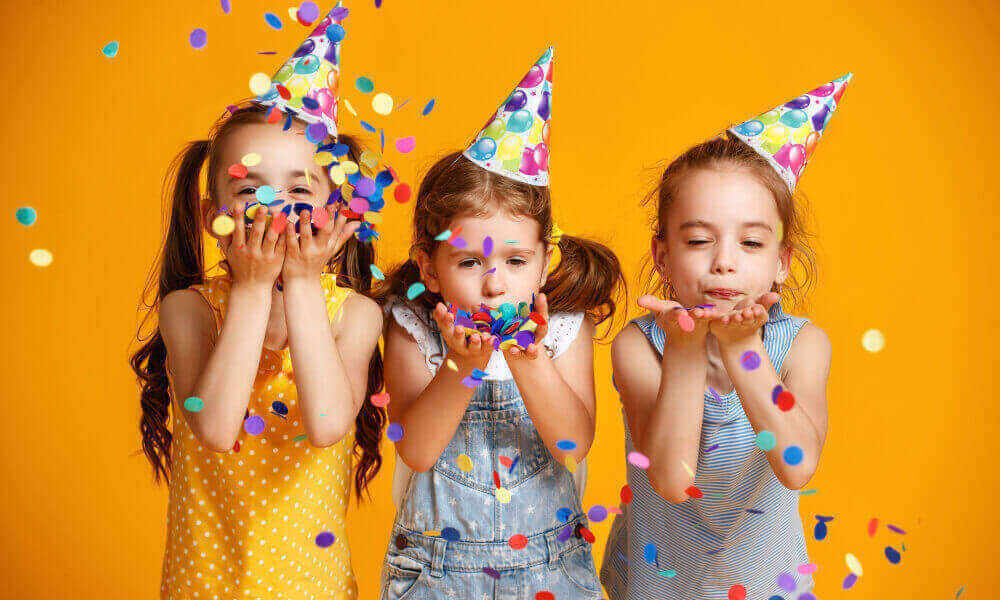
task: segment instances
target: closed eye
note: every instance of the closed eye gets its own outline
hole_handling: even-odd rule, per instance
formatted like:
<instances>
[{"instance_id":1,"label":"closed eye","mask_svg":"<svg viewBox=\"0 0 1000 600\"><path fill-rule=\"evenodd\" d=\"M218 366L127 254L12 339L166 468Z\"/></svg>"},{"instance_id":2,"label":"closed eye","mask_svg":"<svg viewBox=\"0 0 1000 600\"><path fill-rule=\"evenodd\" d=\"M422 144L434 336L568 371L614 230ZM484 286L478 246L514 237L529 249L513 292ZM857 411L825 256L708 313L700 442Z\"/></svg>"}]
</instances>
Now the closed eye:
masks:
<instances>
[{"instance_id":1,"label":"closed eye","mask_svg":"<svg viewBox=\"0 0 1000 600\"><path fill-rule=\"evenodd\" d=\"M515 257L508 259L507 263L518 266L522 266L527 264L527 262L524 258L520 257Z\"/></svg>"},{"instance_id":2,"label":"closed eye","mask_svg":"<svg viewBox=\"0 0 1000 600\"><path fill-rule=\"evenodd\" d=\"M241 189L238 193L239 195L256 193L256 188L250 187L249 187Z\"/></svg>"},{"instance_id":3,"label":"closed eye","mask_svg":"<svg viewBox=\"0 0 1000 600\"><path fill-rule=\"evenodd\" d=\"M471 258L462 260L458 263L459 267L466 268L472 268L478 265L479 263L478 259Z\"/></svg>"},{"instance_id":4,"label":"closed eye","mask_svg":"<svg viewBox=\"0 0 1000 600\"><path fill-rule=\"evenodd\" d=\"M296 193L297 194L302 193L307 194L311 194L312 192L313 191L308 188L306 188L302 186L298 186L292 189L292 193Z\"/></svg>"}]
</instances>

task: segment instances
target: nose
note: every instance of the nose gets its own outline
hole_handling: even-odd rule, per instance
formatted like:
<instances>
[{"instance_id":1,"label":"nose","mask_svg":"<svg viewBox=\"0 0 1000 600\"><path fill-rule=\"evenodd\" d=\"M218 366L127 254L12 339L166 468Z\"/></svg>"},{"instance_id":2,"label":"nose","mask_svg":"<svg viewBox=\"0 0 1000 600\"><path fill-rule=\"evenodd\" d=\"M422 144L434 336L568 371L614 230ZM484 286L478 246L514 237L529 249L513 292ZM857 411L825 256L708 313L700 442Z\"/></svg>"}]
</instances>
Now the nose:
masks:
<instances>
[{"instance_id":1,"label":"nose","mask_svg":"<svg viewBox=\"0 0 1000 600\"><path fill-rule=\"evenodd\" d=\"M482 293L485 299L492 299L503 295L506 290L505 280L499 269L496 269L491 272L484 274L482 286Z\"/></svg>"},{"instance_id":2,"label":"nose","mask_svg":"<svg viewBox=\"0 0 1000 600\"><path fill-rule=\"evenodd\" d=\"M713 274L730 274L735 272L735 262L733 259L733 251L729 248L729 244L723 243L718 246L718 250L713 258L712 271Z\"/></svg>"}]
</instances>

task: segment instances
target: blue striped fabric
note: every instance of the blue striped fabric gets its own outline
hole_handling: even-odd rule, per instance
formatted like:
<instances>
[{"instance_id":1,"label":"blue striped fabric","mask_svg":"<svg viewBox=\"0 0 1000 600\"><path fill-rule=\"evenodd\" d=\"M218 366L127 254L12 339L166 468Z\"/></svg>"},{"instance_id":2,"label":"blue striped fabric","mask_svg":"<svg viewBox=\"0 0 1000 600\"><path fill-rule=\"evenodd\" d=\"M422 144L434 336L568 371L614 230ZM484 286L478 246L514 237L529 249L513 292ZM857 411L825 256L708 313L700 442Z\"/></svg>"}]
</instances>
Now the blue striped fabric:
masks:
<instances>
[{"instance_id":1,"label":"blue striped fabric","mask_svg":"<svg viewBox=\"0 0 1000 600\"><path fill-rule=\"evenodd\" d=\"M756 447L755 433L744 411L735 389L716 400L706 390L703 424L695 483L704 496L677 504L662 499L651 487L645 472L627 463L627 479L635 497L629 505L622 505L623 514L615 519L605 551L601 579L612 600L689 599L726 599L730 587L738 584L746 587L748 599L767 599L774 595L793 599L813 588L812 577L797 573L798 565L808 563L803 528L798 512L798 493L784 487L776 478L763 452ZM769 321L764 326L764 347L778 374L796 333L809 319L784 314L778 302L770 308ZM650 314L633 321L646 335L661 356L665 337ZM782 573L791 573L798 585L794 593L778 589L777 578ZM636 450L626 423L626 453ZM656 563L647 562L650 543L655 547Z\"/></svg>"}]
</instances>

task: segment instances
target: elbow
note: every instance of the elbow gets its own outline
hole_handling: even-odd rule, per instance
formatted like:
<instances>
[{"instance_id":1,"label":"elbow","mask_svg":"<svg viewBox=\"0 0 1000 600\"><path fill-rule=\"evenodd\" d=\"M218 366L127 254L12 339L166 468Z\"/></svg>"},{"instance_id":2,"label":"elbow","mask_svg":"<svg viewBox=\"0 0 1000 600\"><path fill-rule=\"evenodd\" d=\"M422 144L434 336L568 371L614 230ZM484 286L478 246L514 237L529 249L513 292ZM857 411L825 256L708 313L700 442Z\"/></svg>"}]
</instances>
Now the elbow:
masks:
<instances>
[{"instance_id":1,"label":"elbow","mask_svg":"<svg viewBox=\"0 0 1000 600\"><path fill-rule=\"evenodd\" d=\"M200 443L205 447L217 453L226 453L233 449L236 443L238 436L221 432L196 432L195 433L198 438Z\"/></svg>"},{"instance_id":2,"label":"elbow","mask_svg":"<svg viewBox=\"0 0 1000 600\"><path fill-rule=\"evenodd\" d=\"M662 473L651 468L646 472L651 486L656 493L664 499L673 503L683 503L688 499L687 490L691 484L686 478L679 478L669 473Z\"/></svg>"},{"instance_id":3,"label":"elbow","mask_svg":"<svg viewBox=\"0 0 1000 600\"><path fill-rule=\"evenodd\" d=\"M810 464L808 465L801 465L795 468L789 469L784 469L780 472L776 472L776 477L783 486L790 490L795 491L800 490L806 486L815 474L816 464Z\"/></svg>"},{"instance_id":4,"label":"elbow","mask_svg":"<svg viewBox=\"0 0 1000 600\"><path fill-rule=\"evenodd\" d=\"M419 473L427 472L433 467L436 461L430 460L426 460L420 457L412 456L408 453L397 443L396 450L399 457L405 465L413 471Z\"/></svg>"},{"instance_id":5,"label":"elbow","mask_svg":"<svg viewBox=\"0 0 1000 600\"><path fill-rule=\"evenodd\" d=\"M350 426L344 426L341 424L333 424L320 430L306 427L306 436L311 445L318 448L325 448L336 444L343 440L350 430Z\"/></svg>"}]
</instances>

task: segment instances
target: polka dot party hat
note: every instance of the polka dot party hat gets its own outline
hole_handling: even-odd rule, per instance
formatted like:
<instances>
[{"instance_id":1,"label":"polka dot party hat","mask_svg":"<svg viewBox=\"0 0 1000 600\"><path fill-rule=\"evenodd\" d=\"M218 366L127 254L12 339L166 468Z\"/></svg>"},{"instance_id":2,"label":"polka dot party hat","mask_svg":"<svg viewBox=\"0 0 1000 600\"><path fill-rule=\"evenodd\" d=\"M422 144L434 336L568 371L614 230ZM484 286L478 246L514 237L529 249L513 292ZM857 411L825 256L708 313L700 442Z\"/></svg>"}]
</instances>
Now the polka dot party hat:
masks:
<instances>
[{"instance_id":1,"label":"polka dot party hat","mask_svg":"<svg viewBox=\"0 0 1000 600\"><path fill-rule=\"evenodd\" d=\"M769 162L793 192L805 166L811 157L853 74L849 73L843 76L730 129L728 131L749 145Z\"/></svg>"},{"instance_id":2,"label":"polka dot party hat","mask_svg":"<svg viewBox=\"0 0 1000 600\"><path fill-rule=\"evenodd\" d=\"M463 154L467 158L483 168L515 180L538 186L547 186L549 181L549 129L551 112L552 71L553 49L551 46L528 71Z\"/></svg>"},{"instance_id":3,"label":"polka dot party hat","mask_svg":"<svg viewBox=\"0 0 1000 600\"><path fill-rule=\"evenodd\" d=\"M295 116L308 123L306 134L310 142L319 143L327 137L337 135L337 112L340 71L340 42L345 36L345 31L340 22L346 18L348 10L339 3L320 21L312 32L271 79L270 89L256 97L255 101L266 106L274 106L286 114Z\"/></svg>"}]
</instances>

